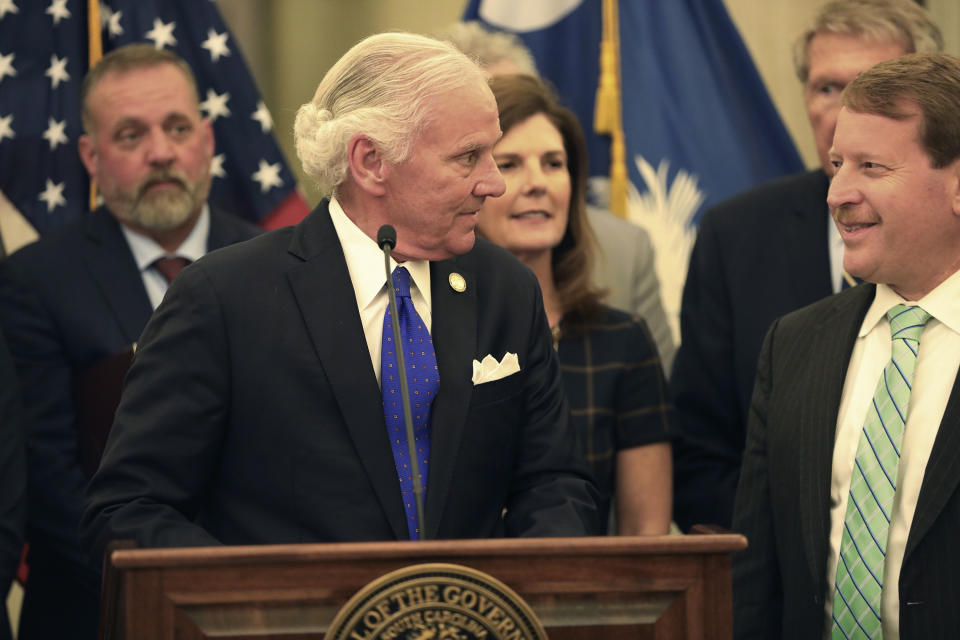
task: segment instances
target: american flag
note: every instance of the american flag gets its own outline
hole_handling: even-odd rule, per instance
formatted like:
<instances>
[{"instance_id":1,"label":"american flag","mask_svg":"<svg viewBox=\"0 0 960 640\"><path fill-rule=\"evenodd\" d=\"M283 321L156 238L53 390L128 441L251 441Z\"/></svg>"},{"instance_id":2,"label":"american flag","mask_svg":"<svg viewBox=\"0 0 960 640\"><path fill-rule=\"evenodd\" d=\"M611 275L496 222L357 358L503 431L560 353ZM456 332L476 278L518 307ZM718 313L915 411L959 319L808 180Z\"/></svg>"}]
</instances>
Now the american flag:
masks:
<instances>
[{"instance_id":1,"label":"american flag","mask_svg":"<svg viewBox=\"0 0 960 640\"><path fill-rule=\"evenodd\" d=\"M77 154L77 139L82 133L79 98L80 85L88 66L88 0L0 0L0 190L40 234L82 215L89 209L89 179ZM104 52L132 42L146 42L175 51L191 65L197 79L202 111L213 123L216 143L210 204L267 227L299 220L307 210L273 134L271 116L260 96L241 53L212 0L102 0L98 6Z\"/></svg>"}]
</instances>

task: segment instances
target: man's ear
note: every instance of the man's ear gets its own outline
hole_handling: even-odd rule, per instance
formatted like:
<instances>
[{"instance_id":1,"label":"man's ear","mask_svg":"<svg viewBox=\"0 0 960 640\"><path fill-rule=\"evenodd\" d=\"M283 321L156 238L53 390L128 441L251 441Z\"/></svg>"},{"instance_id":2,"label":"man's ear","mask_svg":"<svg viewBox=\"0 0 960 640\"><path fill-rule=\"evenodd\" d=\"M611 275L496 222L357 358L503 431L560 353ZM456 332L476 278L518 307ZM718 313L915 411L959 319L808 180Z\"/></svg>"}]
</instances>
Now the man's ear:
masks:
<instances>
[{"instance_id":1,"label":"man's ear","mask_svg":"<svg viewBox=\"0 0 960 640\"><path fill-rule=\"evenodd\" d=\"M97 153L95 141L89 134L83 134L79 137L78 144L78 151L82 162L91 178L96 180L97 176Z\"/></svg>"},{"instance_id":2,"label":"man's ear","mask_svg":"<svg viewBox=\"0 0 960 640\"><path fill-rule=\"evenodd\" d=\"M387 164L380 150L371 139L362 134L357 134L351 138L348 144L348 154L349 170L354 183L363 190L373 196L381 196L386 194L386 175L385 171Z\"/></svg>"},{"instance_id":3,"label":"man's ear","mask_svg":"<svg viewBox=\"0 0 960 640\"><path fill-rule=\"evenodd\" d=\"M960 159L956 159L950 167L950 179L949 186L953 213L960 218Z\"/></svg>"}]
</instances>

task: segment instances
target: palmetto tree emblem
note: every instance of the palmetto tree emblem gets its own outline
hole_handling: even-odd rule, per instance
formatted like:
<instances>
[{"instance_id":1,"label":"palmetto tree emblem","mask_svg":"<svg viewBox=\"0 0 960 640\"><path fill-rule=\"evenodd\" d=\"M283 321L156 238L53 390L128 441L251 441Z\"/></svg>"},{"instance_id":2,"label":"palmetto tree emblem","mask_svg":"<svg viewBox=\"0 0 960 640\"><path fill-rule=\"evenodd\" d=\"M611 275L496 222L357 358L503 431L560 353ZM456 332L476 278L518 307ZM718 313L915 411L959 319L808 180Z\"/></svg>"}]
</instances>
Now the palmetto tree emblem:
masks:
<instances>
[{"instance_id":1,"label":"palmetto tree emblem","mask_svg":"<svg viewBox=\"0 0 960 640\"><path fill-rule=\"evenodd\" d=\"M655 264L660 283L663 305L675 339L679 343L679 315L683 284L686 277L689 258L696 235L693 218L705 199L705 193L700 190L697 176L681 169L677 173L672 182L668 184L669 160L662 159L656 169L641 155L635 155L635 162L647 190L641 193L632 183L629 187L627 206L627 219L647 230L656 251Z\"/></svg>"}]
</instances>

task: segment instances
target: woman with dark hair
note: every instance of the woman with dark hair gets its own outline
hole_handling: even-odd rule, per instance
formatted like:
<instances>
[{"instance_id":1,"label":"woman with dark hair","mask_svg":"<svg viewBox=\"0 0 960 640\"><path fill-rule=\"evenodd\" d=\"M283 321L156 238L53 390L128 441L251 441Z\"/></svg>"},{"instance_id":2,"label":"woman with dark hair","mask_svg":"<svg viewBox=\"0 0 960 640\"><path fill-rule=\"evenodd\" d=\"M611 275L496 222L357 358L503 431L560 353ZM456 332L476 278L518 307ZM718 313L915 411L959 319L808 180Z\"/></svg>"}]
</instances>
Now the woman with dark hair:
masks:
<instances>
[{"instance_id":1,"label":"woman with dark hair","mask_svg":"<svg viewBox=\"0 0 960 640\"><path fill-rule=\"evenodd\" d=\"M492 77L490 84L498 104L503 136L494 149L494 156L507 184L503 197L487 199L479 214L480 235L506 248L526 264L538 278L559 358L565 387L583 454L592 471L602 496L601 515L606 517L615 494L617 532L621 534L663 534L669 530L671 497L670 409L666 397L664 378L658 352L644 321L602 304L603 292L591 287L594 241L585 213L587 158L584 137L574 113L560 106L548 88L532 76L517 75Z\"/></svg>"}]
</instances>

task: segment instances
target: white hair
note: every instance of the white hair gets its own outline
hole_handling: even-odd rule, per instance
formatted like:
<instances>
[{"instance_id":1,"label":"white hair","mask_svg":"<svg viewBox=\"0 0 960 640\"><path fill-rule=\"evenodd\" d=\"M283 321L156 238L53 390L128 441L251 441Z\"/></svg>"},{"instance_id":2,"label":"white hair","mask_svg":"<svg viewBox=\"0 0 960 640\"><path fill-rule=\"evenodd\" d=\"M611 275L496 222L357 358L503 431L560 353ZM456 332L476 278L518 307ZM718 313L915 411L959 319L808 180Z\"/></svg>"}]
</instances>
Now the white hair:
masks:
<instances>
[{"instance_id":1,"label":"white hair","mask_svg":"<svg viewBox=\"0 0 960 640\"><path fill-rule=\"evenodd\" d=\"M348 142L358 133L372 140L388 162L399 163L407 158L415 137L424 128L429 112L429 98L475 82L486 83L482 70L452 45L424 36L407 33L386 33L368 37L351 48L326 74L318 87L312 100L299 108L294 125L295 147L305 173L314 179L323 195L333 194L346 177L348 168Z\"/></svg>"},{"instance_id":2,"label":"white hair","mask_svg":"<svg viewBox=\"0 0 960 640\"><path fill-rule=\"evenodd\" d=\"M539 77L533 55L518 36L512 33L503 31L495 31L485 28L478 20L452 23L435 34L437 38L450 42L466 55L475 61L484 69L502 62L510 62L516 69L516 73Z\"/></svg>"}]
</instances>

